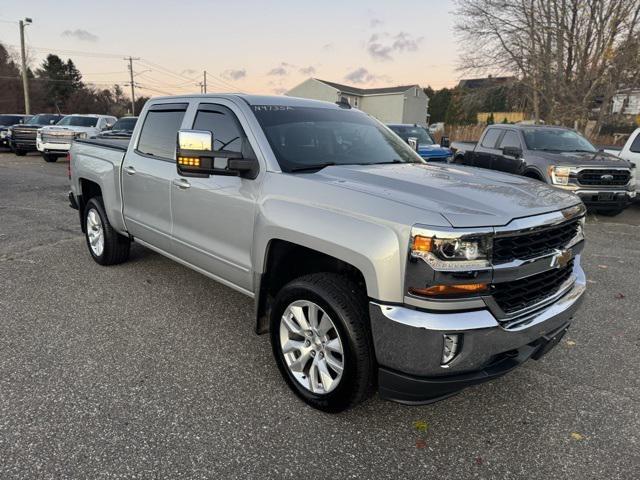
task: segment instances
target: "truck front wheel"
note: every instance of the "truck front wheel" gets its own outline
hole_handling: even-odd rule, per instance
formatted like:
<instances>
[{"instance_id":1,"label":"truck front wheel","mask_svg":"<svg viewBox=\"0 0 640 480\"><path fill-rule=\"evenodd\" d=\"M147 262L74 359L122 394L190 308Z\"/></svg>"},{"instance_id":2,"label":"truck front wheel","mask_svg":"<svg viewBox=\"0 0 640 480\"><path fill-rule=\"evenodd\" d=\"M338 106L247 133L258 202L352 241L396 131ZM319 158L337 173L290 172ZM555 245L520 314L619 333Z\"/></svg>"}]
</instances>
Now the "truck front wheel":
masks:
<instances>
[{"instance_id":1,"label":"truck front wheel","mask_svg":"<svg viewBox=\"0 0 640 480\"><path fill-rule=\"evenodd\" d=\"M357 285L341 275L330 273L316 273L296 279L283 287L276 297L270 319L270 333L273 352L282 375L294 393L312 407L329 412L339 412L360 403L371 394L375 369L373 349L368 325L367 300L366 296Z\"/></svg>"},{"instance_id":2,"label":"truck front wheel","mask_svg":"<svg viewBox=\"0 0 640 480\"><path fill-rule=\"evenodd\" d=\"M112 265L122 263L128 259L130 247L130 239L119 234L112 228L106 215L101 197L93 197L88 201L84 211L85 231L86 242L90 253L93 259L98 263L102 265Z\"/></svg>"},{"instance_id":3,"label":"truck front wheel","mask_svg":"<svg viewBox=\"0 0 640 480\"><path fill-rule=\"evenodd\" d=\"M43 153L42 156L45 161L45 162L52 163L57 162L58 156L53 154L49 154Z\"/></svg>"}]
</instances>

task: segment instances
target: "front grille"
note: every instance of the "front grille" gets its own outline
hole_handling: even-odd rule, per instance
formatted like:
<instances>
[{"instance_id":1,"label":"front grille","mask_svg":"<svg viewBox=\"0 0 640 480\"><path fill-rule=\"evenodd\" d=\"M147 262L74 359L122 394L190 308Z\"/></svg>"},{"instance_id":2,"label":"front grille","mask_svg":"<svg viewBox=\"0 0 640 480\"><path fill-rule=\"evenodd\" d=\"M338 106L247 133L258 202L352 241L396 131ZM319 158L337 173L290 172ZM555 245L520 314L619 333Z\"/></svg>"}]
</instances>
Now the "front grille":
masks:
<instances>
[{"instance_id":1,"label":"front grille","mask_svg":"<svg viewBox=\"0 0 640 480\"><path fill-rule=\"evenodd\" d=\"M606 169L586 169L579 172L577 176L578 183L581 185L590 186L623 186L627 184L631 178L631 174L629 170Z\"/></svg>"},{"instance_id":2,"label":"front grille","mask_svg":"<svg viewBox=\"0 0 640 480\"><path fill-rule=\"evenodd\" d=\"M528 259L543 255L565 247L569 242L578 232L580 219L576 219L559 225L547 228L543 228L523 234L511 236L496 237L493 242L493 253L492 257L494 265L508 262L518 259Z\"/></svg>"},{"instance_id":3,"label":"front grille","mask_svg":"<svg viewBox=\"0 0 640 480\"><path fill-rule=\"evenodd\" d=\"M35 142L36 138L37 130L35 129L18 129L14 128L12 131L12 136L15 141L26 141Z\"/></svg>"},{"instance_id":4,"label":"front grille","mask_svg":"<svg viewBox=\"0 0 640 480\"><path fill-rule=\"evenodd\" d=\"M66 144L71 143L74 137L74 132L68 133L42 133L42 143L55 143Z\"/></svg>"},{"instance_id":5,"label":"front grille","mask_svg":"<svg viewBox=\"0 0 640 480\"><path fill-rule=\"evenodd\" d=\"M558 269L554 269L516 281L495 284L491 286L491 292L496 302L503 311L507 314L521 310L534 305L553 295L557 292L564 282L568 280L572 274L574 261L572 260L565 267Z\"/></svg>"}]
</instances>

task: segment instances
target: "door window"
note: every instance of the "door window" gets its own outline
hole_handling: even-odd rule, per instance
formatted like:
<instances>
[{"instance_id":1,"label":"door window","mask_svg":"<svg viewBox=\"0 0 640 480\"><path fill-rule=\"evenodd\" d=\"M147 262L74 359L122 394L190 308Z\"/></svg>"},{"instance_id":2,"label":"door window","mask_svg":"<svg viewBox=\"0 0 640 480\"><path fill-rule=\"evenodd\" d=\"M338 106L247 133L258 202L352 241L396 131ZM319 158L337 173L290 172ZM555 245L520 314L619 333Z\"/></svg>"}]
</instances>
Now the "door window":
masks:
<instances>
[{"instance_id":1,"label":"door window","mask_svg":"<svg viewBox=\"0 0 640 480\"><path fill-rule=\"evenodd\" d=\"M193 129L198 130L210 131L213 135L214 143L213 147L214 151L224 151L228 152L241 153L245 136L243 131L234 113L229 109L223 106L210 104L210 105L205 104L200 106L195 118Z\"/></svg>"},{"instance_id":2,"label":"door window","mask_svg":"<svg viewBox=\"0 0 640 480\"><path fill-rule=\"evenodd\" d=\"M138 143L137 149L140 153L167 160L175 160L177 133L180 128L186 109L176 110L150 110L146 115Z\"/></svg>"},{"instance_id":3,"label":"door window","mask_svg":"<svg viewBox=\"0 0 640 480\"><path fill-rule=\"evenodd\" d=\"M510 147L514 147L521 148L521 143L519 137L517 133L513 131L507 131L503 137L500 143L500 148Z\"/></svg>"},{"instance_id":4,"label":"door window","mask_svg":"<svg viewBox=\"0 0 640 480\"><path fill-rule=\"evenodd\" d=\"M630 151L634 153L640 153L640 131L636 136L630 148Z\"/></svg>"},{"instance_id":5,"label":"door window","mask_svg":"<svg viewBox=\"0 0 640 480\"><path fill-rule=\"evenodd\" d=\"M499 129L494 128L488 130L484 136L482 140L481 146L485 148L491 148L491 149L495 148L496 143L501 133Z\"/></svg>"}]
</instances>

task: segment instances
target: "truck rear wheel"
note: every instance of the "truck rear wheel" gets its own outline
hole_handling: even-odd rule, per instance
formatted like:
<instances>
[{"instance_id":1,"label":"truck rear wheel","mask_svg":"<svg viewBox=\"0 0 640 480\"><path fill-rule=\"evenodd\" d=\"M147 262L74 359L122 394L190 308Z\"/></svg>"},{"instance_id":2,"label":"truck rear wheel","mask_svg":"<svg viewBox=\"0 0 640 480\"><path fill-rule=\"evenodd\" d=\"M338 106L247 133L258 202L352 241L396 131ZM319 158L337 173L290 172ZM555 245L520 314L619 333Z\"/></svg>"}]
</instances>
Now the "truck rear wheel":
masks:
<instances>
[{"instance_id":1,"label":"truck rear wheel","mask_svg":"<svg viewBox=\"0 0 640 480\"><path fill-rule=\"evenodd\" d=\"M85 233L86 240L89 251L93 259L98 263L102 265L112 265L122 263L128 259L130 248L130 239L119 234L112 228L106 215L101 197L93 197L88 201L84 211Z\"/></svg>"},{"instance_id":2,"label":"truck rear wheel","mask_svg":"<svg viewBox=\"0 0 640 480\"><path fill-rule=\"evenodd\" d=\"M45 162L52 163L57 162L58 156L53 154L49 154L43 153L42 156L45 161Z\"/></svg>"},{"instance_id":3,"label":"truck rear wheel","mask_svg":"<svg viewBox=\"0 0 640 480\"><path fill-rule=\"evenodd\" d=\"M328 412L340 412L365 400L372 392L374 380L374 354L368 325L367 298L357 285L341 275L330 273L318 273L299 278L284 286L277 295L271 312L270 325L271 343L275 359L283 377L295 394L312 407Z\"/></svg>"},{"instance_id":4,"label":"truck rear wheel","mask_svg":"<svg viewBox=\"0 0 640 480\"><path fill-rule=\"evenodd\" d=\"M27 151L19 149L15 149L14 152L16 156L25 156Z\"/></svg>"}]
</instances>

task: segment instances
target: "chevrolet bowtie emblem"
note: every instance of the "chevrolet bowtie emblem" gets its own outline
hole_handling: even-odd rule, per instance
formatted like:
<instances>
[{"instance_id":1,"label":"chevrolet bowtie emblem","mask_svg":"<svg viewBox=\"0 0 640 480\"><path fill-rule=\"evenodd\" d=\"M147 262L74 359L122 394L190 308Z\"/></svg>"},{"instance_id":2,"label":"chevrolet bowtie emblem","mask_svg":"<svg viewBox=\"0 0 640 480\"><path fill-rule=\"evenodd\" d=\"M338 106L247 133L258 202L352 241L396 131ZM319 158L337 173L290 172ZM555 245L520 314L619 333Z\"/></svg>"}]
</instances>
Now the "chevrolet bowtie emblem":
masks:
<instances>
[{"instance_id":1,"label":"chevrolet bowtie emblem","mask_svg":"<svg viewBox=\"0 0 640 480\"><path fill-rule=\"evenodd\" d=\"M601 180L608 181L613 180L614 176L610 174L603 174L605 175L601 175L600 178Z\"/></svg>"},{"instance_id":2,"label":"chevrolet bowtie emblem","mask_svg":"<svg viewBox=\"0 0 640 480\"><path fill-rule=\"evenodd\" d=\"M563 268L567 266L572 259L573 258L573 254L572 250L563 250L557 252L552 258L550 267Z\"/></svg>"}]
</instances>

